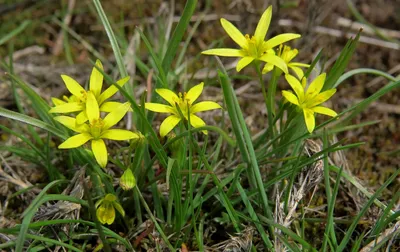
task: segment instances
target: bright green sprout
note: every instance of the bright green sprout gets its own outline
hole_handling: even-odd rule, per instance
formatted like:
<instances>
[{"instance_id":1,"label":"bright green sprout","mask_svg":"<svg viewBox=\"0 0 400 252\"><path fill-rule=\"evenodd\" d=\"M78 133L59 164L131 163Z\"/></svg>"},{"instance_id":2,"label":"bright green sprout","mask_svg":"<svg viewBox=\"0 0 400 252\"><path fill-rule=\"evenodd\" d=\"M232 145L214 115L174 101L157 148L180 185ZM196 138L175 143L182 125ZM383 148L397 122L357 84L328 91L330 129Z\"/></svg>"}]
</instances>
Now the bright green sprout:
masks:
<instances>
[{"instance_id":1,"label":"bright green sprout","mask_svg":"<svg viewBox=\"0 0 400 252\"><path fill-rule=\"evenodd\" d=\"M337 113L330 109L319 105L326 101L336 93L336 89L331 89L321 92L326 78L326 73L323 73L316 78L309 86L306 91L306 85L307 81L305 77L302 80L302 84L294 77L290 75L285 75L286 79L292 88L295 92L295 94L289 91L282 91L283 96L290 102L298 106L303 112L306 125L309 132L312 133L315 127L315 117L314 113L324 114L329 116L336 117Z\"/></svg>"},{"instance_id":2,"label":"bright green sprout","mask_svg":"<svg viewBox=\"0 0 400 252\"><path fill-rule=\"evenodd\" d=\"M136 185L136 180L133 173L131 169L128 168L128 169L124 171L123 175L121 176L119 184L123 190L129 190L135 187Z\"/></svg>"},{"instance_id":3,"label":"bright green sprout","mask_svg":"<svg viewBox=\"0 0 400 252\"><path fill-rule=\"evenodd\" d=\"M190 122L193 127L197 128L205 125L205 122L199 117L194 114L196 113L216 109L220 109L221 107L218 103L210 101L204 101L194 104L193 104L201 94L203 90L204 84L203 82L190 89L187 93L185 92L184 94L180 93L178 95L168 89L156 89L156 92L165 100L170 104L170 106L162 104L154 103L146 103L145 108L152 111L162 113L171 113L172 115L168 116L162 123L160 127L160 133L161 137L165 137L182 119L189 120L188 116L190 113ZM203 131L204 134L207 134L207 131ZM180 115L182 114L184 118Z\"/></svg>"},{"instance_id":4,"label":"bright green sprout","mask_svg":"<svg viewBox=\"0 0 400 252\"><path fill-rule=\"evenodd\" d=\"M76 118L65 116L56 116L54 119L73 131L80 133L71 137L70 137L57 148L64 149L76 148L91 140L91 147L96 160L102 168L106 167L108 160L107 148L103 139L120 140L127 140L141 137L138 134L127 130L117 129L109 129L119 122L125 115L130 108L130 104L128 103L121 104L114 110L108 114L107 114L103 120L100 116L99 107L93 93L89 92L87 99L86 112L90 123L78 124Z\"/></svg>"},{"instance_id":5,"label":"bright green sprout","mask_svg":"<svg viewBox=\"0 0 400 252\"><path fill-rule=\"evenodd\" d=\"M286 64L282 59L273 53L273 48L288 41L301 37L301 34L286 33L278 35L266 41L265 39L272 17L272 5L265 10L265 11L261 17L256 28L254 36L251 36L247 34L245 36L230 22L223 18L220 20L222 26L227 33L242 49L220 48L203 51L202 54L232 57L241 57L236 67L238 72L255 60L260 60L271 64L280 68L283 72L287 73L288 71Z\"/></svg>"},{"instance_id":6,"label":"bright green sprout","mask_svg":"<svg viewBox=\"0 0 400 252\"><path fill-rule=\"evenodd\" d=\"M93 67L91 75L89 84L90 86L88 92L76 81L72 78L66 75L61 75L62 78L67 88L73 96L69 97L64 96L64 99L62 100L56 98L52 98L52 102L56 105L50 109L49 113L67 113L80 112L76 117L77 123L80 124L85 123L88 119L86 112L86 104L89 94L93 94L97 101L100 107L100 111L106 112L110 112L117 108L121 103L117 102L107 101L106 100L113 96L118 90L118 88L114 86L111 86L101 93L103 82L103 75L97 68L103 70L103 67L99 59L96 62L96 67ZM116 84L122 87L130 78L129 76L117 81Z\"/></svg>"},{"instance_id":7,"label":"bright green sprout","mask_svg":"<svg viewBox=\"0 0 400 252\"><path fill-rule=\"evenodd\" d=\"M115 209L123 216L125 216L125 212L121 205L117 202L117 198L115 195L111 194L106 194L105 197L96 202L95 206L96 206L97 210L96 211L96 215L99 221L103 224L108 223L106 224L110 225L114 222L115 218Z\"/></svg>"},{"instance_id":8,"label":"bright green sprout","mask_svg":"<svg viewBox=\"0 0 400 252\"><path fill-rule=\"evenodd\" d=\"M292 70L296 75L298 79L302 79L304 75L304 73L301 67L306 67L307 69L311 65L298 62L291 62L298 54L298 50L296 49L291 49L291 47L287 46L280 45L278 53L278 57L282 58L283 60L286 64L288 69ZM273 69L274 65L267 63L264 67L262 73L265 74Z\"/></svg>"}]
</instances>

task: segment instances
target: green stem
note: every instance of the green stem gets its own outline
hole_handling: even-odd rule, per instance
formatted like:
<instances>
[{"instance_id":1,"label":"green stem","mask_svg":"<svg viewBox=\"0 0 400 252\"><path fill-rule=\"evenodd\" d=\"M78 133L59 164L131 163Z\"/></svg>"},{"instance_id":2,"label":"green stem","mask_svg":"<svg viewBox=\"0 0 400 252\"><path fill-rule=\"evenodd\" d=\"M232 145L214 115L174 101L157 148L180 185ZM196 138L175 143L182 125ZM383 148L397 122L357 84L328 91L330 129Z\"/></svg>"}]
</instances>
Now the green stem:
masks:
<instances>
[{"instance_id":1,"label":"green stem","mask_svg":"<svg viewBox=\"0 0 400 252\"><path fill-rule=\"evenodd\" d=\"M147 204L145 200L138 187L136 185L135 189L145 209L149 215L155 226L157 230L160 234L162 238L166 244L170 251L175 251L175 249L169 241L168 238L163 231L161 227L158 223L154 215L153 215L151 210Z\"/></svg>"}]
</instances>

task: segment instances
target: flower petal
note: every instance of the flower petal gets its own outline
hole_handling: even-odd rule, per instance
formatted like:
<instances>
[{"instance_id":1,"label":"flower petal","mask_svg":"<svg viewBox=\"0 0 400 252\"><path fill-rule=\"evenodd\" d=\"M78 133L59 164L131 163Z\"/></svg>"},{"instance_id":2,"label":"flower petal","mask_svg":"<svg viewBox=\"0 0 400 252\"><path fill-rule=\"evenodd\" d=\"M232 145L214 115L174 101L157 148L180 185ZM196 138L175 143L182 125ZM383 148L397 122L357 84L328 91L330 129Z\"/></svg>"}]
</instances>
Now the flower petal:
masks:
<instances>
[{"instance_id":1,"label":"flower petal","mask_svg":"<svg viewBox=\"0 0 400 252\"><path fill-rule=\"evenodd\" d=\"M89 122L93 122L94 120L98 120L100 116L99 106L93 92L89 91L87 94L86 109L86 113L89 120Z\"/></svg>"},{"instance_id":2,"label":"flower petal","mask_svg":"<svg viewBox=\"0 0 400 252\"><path fill-rule=\"evenodd\" d=\"M197 103L190 107L190 113L194 114L194 113L211 110L215 109L219 109L223 108L217 103L212 101L204 101Z\"/></svg>"},{"instance_id":3,"label":"flower petal","mask_svg":"<svg viewBox=\"0 0 400 252\"><path fill-rule=\"evenodd\" d=\"M58 117L54 117L54 119L62 124L66 127L76 132L81 133L88 132L89 128L87 124L80 124L82 125L77 124L77 120L75 118L66 116L56 116Z\"/></svg>"},{"instance_id":4,"label":"flower petal","mask_svg":"<svg viewBox=\"0 0 400 252\"><path fill-rule=\"evenodd\" d=\"M130 108L130 103L126 102L120 106L115 110L111 112L104 118L103 122L104 124L102 128L103 130L107 130L108 129L116 124L123 118Z\"/></svg>"},{"instance_id":5,"label":"flower petal","mask_svg":"<svg viewBox=\"0 0 400 252\"><path fill-rule=\"evenodd\" d=\"M220 21L223 28L232 39L233 40L242 48L247 48L247 41L246 39L240 31L231 23L225 19L223 18L222 17Z\"/></svg>"},{"instance_id":6,"label":"flower petal","mask_svg":"<svg viewBox=\"0 0 400 252\"><path fill-rule=\"evenodd\" d=\"M299 102L297 97L292 93L288 91L284 91L286 90L282 91L282 94L284 98L287 98L285 99L289 101L289 102L299 106Z\"/></svg>"},{"instance_id":7,"label":"flower petal","mask_svg":"<svg viewBox=\"0 0 400 252\"><path fill-rule=\"evenodd\" d=\"M65 103L60 105L56 105L56 106L51 108L49 111L49 113L68 113L81 111L85 108L84 107L82 103L73 102L75 103Z\"/></svg>"},{"instance_id":8,"label":"flower petal","mask_svg":"<svg viewBox=\"0 0 400 252\"><path fill-rule=\"evenodd\" d=\"M302 102L304 98L304 90L302 85L296 78L292 76L287 74L286 76L285 74L285 78L295 92L300 102Z\"/></svg>"},{"instance_id":9,"label":"flower petal","mask_svg":"<svg viewBox=\"0 0 400 252\"><path fill-rule=\"evenodd\" d=\"M190 117L190 124L195 128L201 127L206 125L206 123L199 117L193 114L191 114ZM205 130L202 131L202 132L207 135L207 131Z\"/></svg>"},{"instance_id":10,"label":"flower petal","mask_svg":"<svg viewBox=\"0 0 400 252\"><path fill-rule=\"evenodd\" d=\"M76 135L69 138L57 147L60 149L65 149L76 148L84 144L93 138L90 134L86 133L83 133Z\"/></svg>"},{"instance_id":11,"label":"flower petal","mask_svg":"<svg viewBox=\"0 0 400 252\"><path fill-rule=\"evenodd\" d=\"M204 84L204 82L199 83L201 84L196 85L189 90L186 95L185 97L188 101L190 105L191 104L195 102L201 94L203 90Z\"/></svg>"},{"instance_id":12,"label":"flower petal","mask_svg":"<svg viewBox=\"0 0 400 252\"><path fill-rule=\"evenodd\" d=\"M76 122L77 124L81 124L85 123L88 119L86 112L86 110L84 110L76 116Z\"/></svg>"},{"instance_id":13,"label":"flower petal","mask_svg":"<svg viewBox=\"0 0 400 252\"><path fill-rule=\"evenodd\" d=\"M181 118L175 115L170 115L172 116L169 116L164 120L160 126L160 135L161 137L165 137L181 120Z\"/></svg>"},{"instance_id":14,"label":"flower petal","mask_svg":"<svg viewBox=\"0 0 400 252\"><path fill-rule=\"evenodd\" d=\"M67 103L66 102L60 99L53 97L51 97L51 99L53 103L55 106L63 104Z\"/></svg>"},{"instance_id":15,"label":"flower petal","mask_svg":"<svg viewBox=\"0 0 400 252\"><path fill-rule=\"evenodd\" d=\"M298 78L298 79L302 79L304 75L304 74L303 70L299 67L294 66L290 64L288 64L288 67L295 73Z\"/></svg>"},{"instance_id":16,"label":"flower petal","mask_svg":"<svg viewBox=\"0 0 400 252\"><path fill-rule=\"evenodd\" d=\"M111 101L107 102L105 102L101 105L99 109L101 110L99 111L105 112L109 112L107 113L111 112L116 109L121 105L123 104L123 103Z\"/></svg>"},{"instance_id":17,"label":"flower petal","mask_svg":"<svg viewBox=\"0 0 400 252\"><path fill-rule=\"evenodd\" d=\"M315 119L314 112L310 109L305 108L304 110L303 108L304 117L307 128L310 133L312 133L315 127Z\"/></svg>"},{"instance_id":18,"label":"flower petal","mask_svg":"<svg viewBox=\"0 0 400 252\"><path fill-rule=\"evenodd\" d=\"M273 70L274 67L275 66L269 63L266 63L262 71L262 74L265 74Z\"/></svg>"},{"instance_id":19,"label":"flower petal","mask_svg":"<svg viewBox=\"0 0 400 252\"><path fill-rule=\"evenodd\" d=\"M118 90L118 88L113 85L115 84L113 84L102 93L101 94L99 98L98 97L98 102L100 105L106 100L113 96ZM129 81L130 77L128 76L124 78L117 81L116 84L117 85L121 87L123 86Z\"/></svg>"},{"instance_id":20,"label":"flower petal","mask_svg":"<svg viewBox=\"0 0 400 252\"><path fill-rule=\"evenodd\" d=\"M325 82L326 77L326 73L323 73L321 74L315 78L309 86L307 90L305 96L306 94L307 99L315 97L318 93L319 94L323 87Z\"/></svg>"},{"instance_id":21,"label":"flower petal","mask_svg":"<svg viewBox=\"0 0 400 252\"><path fill-rule=\"evenodd\" d=\"M115 218L115 210L112 203L106 202L108 203L103 203L96 211L96 215L99 221L103 224L108 223L106 224L110 225L114 222Z\"/></svg>"},{"instance_id":22,"label":"flower petal","mask_svg":"<svg viewBox=\"0 0 400 252\"><path fill-rule=\"evenodd\" d=\"M171 90L162 88L163 89L156 89L155 91L165 100L170 104L173 106L175 106L175 101L178 101L179 99L179 97L172 91Z\"/></svg>"},{"instance_id":23,"label":"flower petal","mask_svg":"<svg viewBox=\"0 0 400 252\"><path fill-rule=\"evenodd\" d=\"M139 138L139 135L133 132L128 130L116 129L110 129L103 132L102 133L100 137L101 138L115 140L127 140L137 138Z\"/></svg>"},{"instance_id":24,"label":"flower petal","mask_svg":"<svg viewBox=\"0 0 400 252\"><path fill-rule=\"evenodd\" d=\"M66 86L69 91L69 92L78 97L81 97L83 93L85 93L86 92L84 88L77 82L72 78L66 75L61 75L62 78Z\"/></svg>"},{"instance_id":25,"label":"flower petal","mask_svg":"<svg viewBox=\"0 0 400 252\"><path fill-rule=\"evenodd\" d=\"M105 168L107 164L108 160L108 155L106 146L103 140L101 139L94 139L91 141L91 145L92 151L98 164L103 168Z\"/></svg>"},{"instance_id":26,"label":"flower petal","mask_svg":"<svg viewBox=\"0 0 400 252\"><path fill-rule=\"evenodd\" d=\"M322 106L318 106L311 109L316 113L327 115L332 117L336 117L337 115L337 113L333 110Z\"/></svg>"},{"instance_id":27,"label":"flower petal","mask_svg":"<svg viewBox=\"0 0 400 252\"><path fill-rule=\"evenodd\" d=\"M145 103L145 108L151 111L162 113L174 113L174 108L168 105L161 104L155 103Z\"/></svg>"},{"instance_id":28,"label":"flower petal","mask_svg":"<svg viewBox=\"0 0 400 252\"><path fill-rule=\"evenodd\" d=\"M261 60L265 62L269 63L281 69L284 73L288 73L287 65L285 61L280 57L272 54L268 54L268 53L260 57L260 61Z\"/></svg>"},{"instance_id":29,"label":"flower petal","mask_svg":"<svg viewBox=\"0 0 400 252\"><path fill-rule=\"evenodd\" d=\"M307 107L314 107L322 103L323 103L333 96L336 92L336 89L329 89L319 94L311 100L307 102Z\"/></svg>"},{"instance_id":30,"label":"flower petal","mask_svg":"<svg viewBox=\"0 0 400 252\"><path fill-rule=\"evenodd\" d=\"M291 62L290 65L299 67L303 67L307 68L310 67L310 64L308 64L297 62Z\"/></svg>"},{"instance_id":31,"label":"flower petal","mask_svg":"<svg viewBox=\"0 0 400 252\"><path fill-rule=\"evenodd\" d=\"M123 208L122 207L118 202L115 201L112 203L115 209L123 216L125 216L125 212Z\"/></svg>"},{"instance_id":32,"label":"flower petal","mask_svg":"<svg viewBox=\"0 0 400 252\"><path fill-rule=\"evenodd\" d=\"M90 91L92 91L97 98L99 97L102 89L103 79L103 74L97 69L101 69L103 72L103 67L101 61L98 59L97 58L95 65L95 67L93 67L90 78Z\"/></svg>"},{"instance_id":33,"label":"flower petal","mask_svg":"<svg viewBox=\"0 0 400 252\"><path fill-rule=\"evenodd\" d=\"M266 35L271 21L272 15L272 5L265 10L260 19L257 26L254 36L255 37L258 44L264 41Z\"/></svg>"},{"instance_id":34,"label":"flower petal","mask_svg":"<svg viewBox=\"0 0 400 252\"><path fill-rule=\"evenodd\" d=\"M251 63L254 59L254 57L244 57L238 61L236 68L237 72L239 72L245 67Z\"/></svg>"},{"instance_id":35,"label":"flower petal","mask_svg":"<svg viewBox=\"0 0 400 252\"><path fill-rule=\"evenodd\" d=\"M291 40L298 38L302 37L301 36L300 34L288 33L283 33L285 34L281 34L274 37L265 42L263 46L266 49L264 50L270 49L276 46L284 43Z\"/></svg>"},{"instance_id":36,"label":"flower petal","mask_svg":"<svg viewBox=\"0 0 400 252\"><path fill-rule=\"evenodd\" d=\"M214 49L210 49L202 52L202 54L209 55L213 55L229 57L242 57L245 55L243 51L239 49L221 48L218 48Z\"/></svg>"}]
</instances>

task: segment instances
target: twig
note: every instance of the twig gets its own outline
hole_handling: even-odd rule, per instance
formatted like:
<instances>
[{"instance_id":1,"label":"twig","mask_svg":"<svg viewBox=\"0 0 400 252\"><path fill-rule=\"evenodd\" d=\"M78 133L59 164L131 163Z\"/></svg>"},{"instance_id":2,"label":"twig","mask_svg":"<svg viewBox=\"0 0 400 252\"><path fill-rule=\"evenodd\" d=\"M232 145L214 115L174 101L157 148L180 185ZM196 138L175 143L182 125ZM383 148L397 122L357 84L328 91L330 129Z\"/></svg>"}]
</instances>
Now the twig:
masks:
<instances>
[{"instance_id":1,"label":"twig","mask_svg":"<svg viewBox=\"0 0 400 252\"><path fill-rule=\"evenodd\" d=\"M64 35L64 28L62 28L59 32L57 39L52 50L52 54L56 56L60 55L60 54L62 50ZM67 11L63 21L64 26L67 27L68 27L71 21L72 16L72 12L75 5L76 0L69 0L68 3Z\"/></svg>"}]
</instances>

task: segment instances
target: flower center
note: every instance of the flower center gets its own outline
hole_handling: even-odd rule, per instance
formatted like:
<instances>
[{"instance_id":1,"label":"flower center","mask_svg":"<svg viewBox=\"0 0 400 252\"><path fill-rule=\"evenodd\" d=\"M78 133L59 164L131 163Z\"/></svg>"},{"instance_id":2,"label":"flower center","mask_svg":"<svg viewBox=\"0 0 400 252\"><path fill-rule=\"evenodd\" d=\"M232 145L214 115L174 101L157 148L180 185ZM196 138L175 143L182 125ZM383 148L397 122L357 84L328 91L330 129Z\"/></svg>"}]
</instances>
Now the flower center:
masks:
<instances>
[{"instance_id":1,"label":"flower center","mask_svg":"<svg viewBox=\"0 0 400 252\"><path fill-rule=\"evenodd\" d=\"M104 125L104 121L100 118L99 119L95 119L90 122L90 131L92 136L96 139L98 139L100 136L102 132L102 129Z\"/></svg>"},{"instance_id":2,"label":"flower center","mask_svg":"<svg viewBox=\"0 0 400 252\"><path fill-rule=\"evenodd\" d=\"M191 101L187 97L186 98L187 94L185 91L183 94L180 92L178 94L178 100L175 100L175 104L178 106L182 113L185 118L187 118L187 113L188 115L189 108L191 105Z\"/></svg>"},{"instance_id":3,"label":"flower center","mask_svg":"<svg viewBox=\"0 0 400 252\"><path fill-rule=\"evenodd\" d=\"M264 55L266 51L263 48L263 43L257 43L257 41L255 37L248 34L246 34L245 37L247 41L247 48L246 50L248 55L257 59Z\"/></svg>"},{"instance_id":4,"label":"flower center","mask_svg":"<svg viewBox=\"0 0 400 252\"><path fill-rule=\"evenodd\" d=\"M78 97L78 100L82 103L86 103L87 97L87 92L83 90L79 92L82 94L80 95L82 96Z\"/></svg>"}]
</instances>

